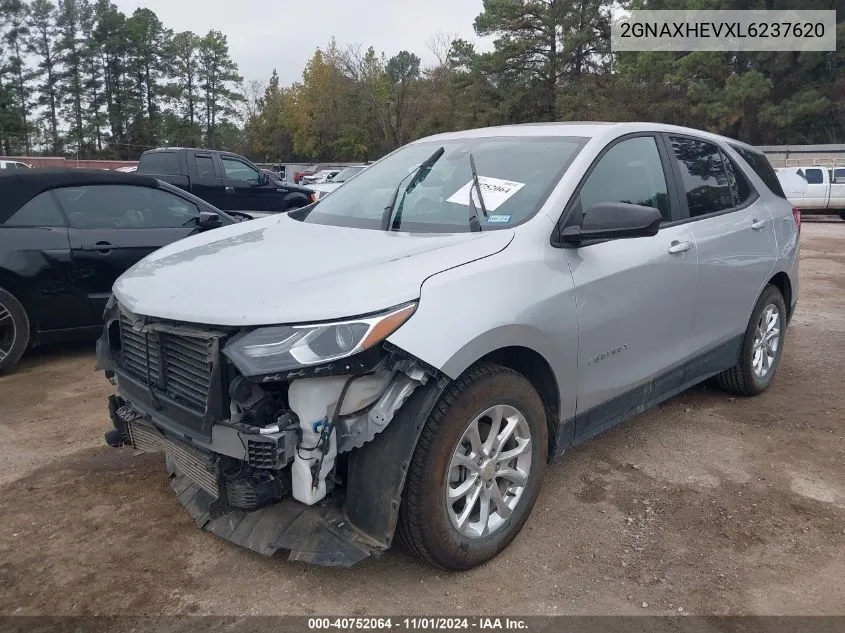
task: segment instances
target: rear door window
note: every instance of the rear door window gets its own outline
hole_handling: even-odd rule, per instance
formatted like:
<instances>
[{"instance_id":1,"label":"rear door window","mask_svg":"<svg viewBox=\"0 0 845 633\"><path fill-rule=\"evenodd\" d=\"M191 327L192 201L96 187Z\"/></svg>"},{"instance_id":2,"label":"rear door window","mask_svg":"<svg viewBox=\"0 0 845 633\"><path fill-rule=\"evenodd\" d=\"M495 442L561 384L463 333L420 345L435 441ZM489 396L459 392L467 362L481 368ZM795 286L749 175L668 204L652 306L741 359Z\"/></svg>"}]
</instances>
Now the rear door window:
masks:
<instances>
[{"instance_id":1,"label":"rear door window","mask_svg":"<svg viewBox=\"0 0 845 633\"><path fill-rule=\"evenodd\" d=\"M196 156L197 173L199 178L210 179L216 179L220 177L215 164L211 156L203 155Z\"/></svg>"},{"instance_id":2,"label":"rear door window","mask_svg":"<svg viewBox=\"0 0 845 633\"><path fill-rule=\"evenodd\" d=\"M138 171L148 174L163 175L181 175L181 169L179 161L179 155L175 152L152 152L142 156L139 162Z\"/></svg>"},{"instance_id":3,"label":"rear door window","mask_svg":"<svg viewBox=\"0 0 845 633\"><path fill-rule=\"evenodd\" d=\"M845 169L838 168L834 170L833 179L834 184L845 184Z\"/></svg>"},{"instance_id":4,"label":"rear door window","mask_svg":"<svg viewBox=\"0 0 845 633\"><path fill-rule=\"evenodd\" d=\"M728 182L731 192L734 207L739 207L745 204L756 194L743 174L741 169L735 164L726 153L720 150L728 178Z\"/></svg>"},{"instance_id":5,"label":"rear door window","mask_svg":"<svg viewBox=\"0 0 845 633\"><path fill-rule=\"evenodd\" d=\"M46 191L32 198L6 220L2 225L16 227L65 227L66 223L61 211L53 198L52 192Z\"/></svg>"},{"instance_id":6,"label":"rear door window","mask_svg":"<svg viewBox=\"0 0 845 633\"><path fill-rule=\"evenodd\" d=\"M740 146L730 145L752 169L768 188L776 195L785 199L786 196L776 174L769 161L764 154Z\"/></svg>"},{"instance_id":7,"label":"rear door window","mask_svg":"<svg viewBox=\"0 0 845 633\"><path fill-rule=\"evenodd\" d=\"M729 210L735 207L731 186L720 149L717 145L702 140L685 137L670 137L671 146L678 163L690 217L697 217Z\"/></svg>"}]
</instances>

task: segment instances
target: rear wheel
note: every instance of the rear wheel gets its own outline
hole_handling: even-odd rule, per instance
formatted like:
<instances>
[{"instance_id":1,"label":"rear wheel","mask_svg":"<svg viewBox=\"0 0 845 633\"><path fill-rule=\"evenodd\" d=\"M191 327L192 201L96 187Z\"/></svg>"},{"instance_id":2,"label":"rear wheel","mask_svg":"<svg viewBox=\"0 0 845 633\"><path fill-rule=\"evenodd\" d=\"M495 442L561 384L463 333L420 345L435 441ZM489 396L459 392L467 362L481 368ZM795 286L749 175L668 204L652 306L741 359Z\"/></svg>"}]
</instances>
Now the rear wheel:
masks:
<instances>
[{"instance_id":1,"label":"rear wheel","mask_svg":"<svg viewBox=\"0 0 845 633\"><path fill-rule=\"evenodd\" d=\"M724 390L740 395L749 396L760 394L768 388L775 374L782 355L787 316L785 303L780 292L776 287L769 285L764 290L756 304L746 331L741 349L739 362L735 366L719 375L716 380Z\"/></svg>"},{"instance_id":2,"label":"rear wheel","mask_svg":"<svg viewBox=\"0 0 845 633\"><path fill-rule=\"evenodd\" d=\"M23 354L28 344L30 332L29 327L29 321L25 310L18 300L10 293L4 289L0 287L0 373L15 365Z\"/></svg>"},{"instance_id":3,"label":"rear wheel","mask_svg":"<svg viewBox=\"0 0 845 633\"><path fill-rule=\"evenodd\" d=\"M307 206L312 202L308 198L304 197L295 197L289 201L288 205L285 211L291 211Z\"/></svg>"},{"instance_id":4,"label":"rear wheel","mask_svg":"<svg viewBox=\"0 0 845 633\"><path fill-rule=\"evenodd\" d=\"M427 420L409 470L400 516L399 533L402 540L411 551L431 564L450 570L466 570L486 562L504 550L520 531L536 501L547 459L548 433L543 403L530 382L518 373L497 365L484 365L469 370L448 389Z\"/></svg>"}]
</instances>

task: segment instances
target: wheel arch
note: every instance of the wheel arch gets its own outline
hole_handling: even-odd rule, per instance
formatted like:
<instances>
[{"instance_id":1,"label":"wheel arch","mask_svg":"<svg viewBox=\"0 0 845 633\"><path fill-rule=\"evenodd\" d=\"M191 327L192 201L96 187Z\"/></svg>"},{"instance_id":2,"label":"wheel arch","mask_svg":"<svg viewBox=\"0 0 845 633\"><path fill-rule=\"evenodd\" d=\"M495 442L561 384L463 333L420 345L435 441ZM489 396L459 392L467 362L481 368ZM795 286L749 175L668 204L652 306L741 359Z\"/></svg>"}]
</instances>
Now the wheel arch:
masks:
<instances>
[{"instance_id":1,"label":"wheel arch","mask_svg":"<svg viewBox=\"0 0 845 633\"><path fill-rule=\"evenodd\" d=\"M792 302L793 297L792 292L793 292L792 285L788 275L785 272L781 271L771 277L766 285L773 285L780 291L785 303L787 314L787 322L791 320L793 307Z\"/></svg>"},{"instance_id":2,"label":"wheel arch","mask_svg":"<svg viewBox=\"0 0 845 633\"><path fill-rule=\"evenodd\" d=\"M540 396L545 408L549 433L549 455L555 455L559 439L562 421L575 413L575 391L566 391L566 385L576 379L577 352L573 351L568 355L560 350L560 345L553 342L541 331L534 327L522 324L510 324L496 328L478 336L460 349L441 367L441 371L452 380L456 379L471 367L480 363L491 363L507 367L523 375L532 385ZM576 330L570 332L572 344L565 347L577 350Z\"/></svg>"},{"instance_id":3,"label":"wheel arch","mask_svg":"<svg viewBox=\"0 0 845 633\"><path fill-rule=\"evenodd\" d=\"M311 203L311 202L307 195L301 192L290 192L282 199L286 204L286 209L291 209L300 208ZM304 204L299 205L300 202Z\"/></svg>"},{"instance_id":4,"label":"wheel arch","mask_svg":"<svg viewBox=\"0 0 845 633\"><path fill-rule=\"evenodd\" d=\"M29 323L29 345L31 345L37 333L38 321L39 316L36 308L35 301L30 295L23 280L17 275L7 269L0 268L0 287L14 296L23 307L26 313Z\"/></svg>"},{"instance_id":5,"label":"wheel arch","mask_svg":"<svg viewBox=\"0 0 845 633\"><path fill-rule=\"evenodd\" d=\"M489 363L506 367L515 371L527 379L537 392L543 403L547 420L549 444L549 455L554 455L561 407L560 392L555 375L548 361L538 352L530 348L522 346L509 346L492 351L481 358L475 364Z\"/></svg>"}]
</instances>

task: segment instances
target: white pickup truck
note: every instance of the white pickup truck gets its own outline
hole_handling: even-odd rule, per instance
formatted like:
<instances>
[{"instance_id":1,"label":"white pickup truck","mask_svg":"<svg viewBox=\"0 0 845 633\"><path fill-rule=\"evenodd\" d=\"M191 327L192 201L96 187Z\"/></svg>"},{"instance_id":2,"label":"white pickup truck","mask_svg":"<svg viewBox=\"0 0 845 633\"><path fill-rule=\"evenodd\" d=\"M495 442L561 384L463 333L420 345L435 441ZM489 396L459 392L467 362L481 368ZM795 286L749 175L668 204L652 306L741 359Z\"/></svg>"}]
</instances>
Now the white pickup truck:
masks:
<instances>
[{"instance_id":1,"label":"white pickup truck","mask_svg":"<svg viewBox=\"0 0 845 633\"><path fill-rule=\"evenodd\" d=\"M801 167L787 167L777 169L777 176L788 199L795 207L802 211L837 211L842 219L845 220L845 167L837 167L833 168L817 166L805 166Z\"/></svg>"}]
</instances>

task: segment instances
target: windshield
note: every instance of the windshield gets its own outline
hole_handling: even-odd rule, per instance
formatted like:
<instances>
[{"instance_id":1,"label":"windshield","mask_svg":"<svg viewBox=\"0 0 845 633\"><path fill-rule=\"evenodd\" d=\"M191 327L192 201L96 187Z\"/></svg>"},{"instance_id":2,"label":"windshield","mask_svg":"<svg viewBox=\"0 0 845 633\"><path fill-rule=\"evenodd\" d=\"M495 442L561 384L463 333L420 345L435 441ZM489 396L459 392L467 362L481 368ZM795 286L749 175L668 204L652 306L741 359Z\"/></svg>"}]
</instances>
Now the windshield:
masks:
<instances>
[{"instance_id":1,"label":"windshield","mask_svg":"<svg viewBox=\"0 0 845 633\"><path fill-rule=\"evenodd\" d=\"M331 182L336 183L344 182L359 172L364 168L362 167L347 167L341 171L335 176L331 180Z\"/></svg>"},{"instance_id":2,"label":"windshield","mask_svg":"<svg viewBox=\"0 0 845 633\"><path fill-rule=\"evenodd\" d=\"M305 212L292 216L305 222L381 230L383 214L401 180L413 172L441 146L445 150L424 179L403 198L403 193L410 177L403 184L396 202L392 225L402 232L466 232L470 230L469 222L472 175L469 156L473 154L488 216L484 218L475 188L472 195L483 231L512 227L532 217L540 208L564 172L588 139L579 137L486 137L424 142L406 146L371 166L330 196L321 200Z\"/></svg>"}]
</instances>

